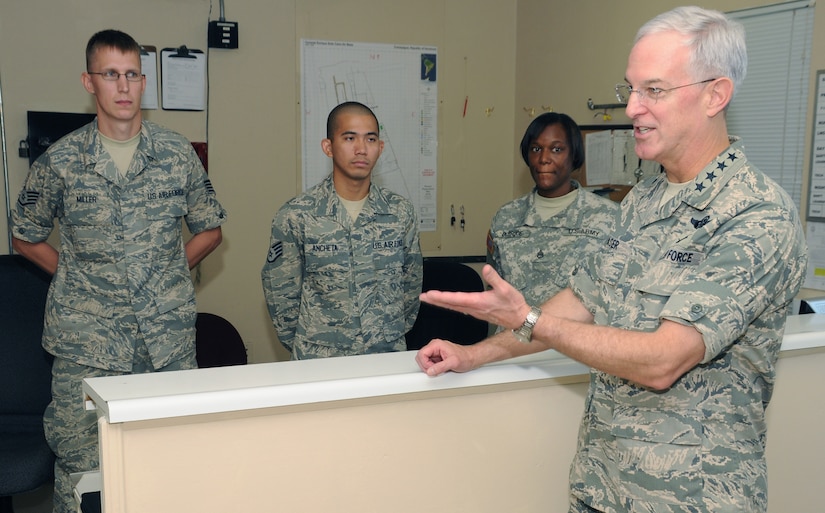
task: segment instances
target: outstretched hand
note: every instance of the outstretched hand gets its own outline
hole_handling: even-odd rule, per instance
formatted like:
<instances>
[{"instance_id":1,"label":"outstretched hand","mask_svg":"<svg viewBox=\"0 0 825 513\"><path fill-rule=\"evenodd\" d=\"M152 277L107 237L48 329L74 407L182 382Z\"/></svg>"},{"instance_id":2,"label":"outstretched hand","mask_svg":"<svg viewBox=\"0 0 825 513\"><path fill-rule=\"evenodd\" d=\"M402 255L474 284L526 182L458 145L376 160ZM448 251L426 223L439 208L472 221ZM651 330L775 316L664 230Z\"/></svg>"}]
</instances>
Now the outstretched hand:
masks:
<instances>
[{"instance_id":1,"label":"outstretched hand","mask_svg":"<svg viewBox=\"0 0 825 513\"><path fill-rule=\"evenodd\" d=\"M491 266L485 265L481 274L491 288L483 292L450 292L431 290L421 294L420 299L424 302L470 315L504 327L519 327L526 316L529 307L521 293L500 277ZM417 352L416 361L421 369L431 376L436 376L448 371L465 372L473 369L489 361L491 356L490 351L481 351L488 346L481 344L466 346L458 345L442 339L435 339Z\"/></svg>"},{"instance_id":2,"label":"outstretched hand","mask_svg":"<svg viewBox=\"0 0 825 513\"><path fill-rule=\"evenodd\" d=\"M503 279L499 275L490 265L485 265L482 271L483 278L491 288L483 292L450 292L431 290L420 294L421 301L437 306L464 313L500 326L511 328L518 328L530 309L524 298L519 291Z\"/></svg>"}]
</instances>

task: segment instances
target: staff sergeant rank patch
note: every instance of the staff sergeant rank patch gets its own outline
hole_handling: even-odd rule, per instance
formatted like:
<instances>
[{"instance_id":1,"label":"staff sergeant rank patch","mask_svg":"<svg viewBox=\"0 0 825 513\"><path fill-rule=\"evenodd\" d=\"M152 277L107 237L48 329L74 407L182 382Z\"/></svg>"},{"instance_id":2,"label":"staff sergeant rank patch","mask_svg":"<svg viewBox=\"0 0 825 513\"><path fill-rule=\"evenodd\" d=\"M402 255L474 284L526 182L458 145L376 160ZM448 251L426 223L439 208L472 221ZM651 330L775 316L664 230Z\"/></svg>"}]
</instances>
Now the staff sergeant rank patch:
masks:
<instances>
[{"instance_id":1,"label":"staff sergeant rank patch","mask_svg":"<svg viewBox=\"0 0 825 513\"><path fill-rule=\"evenodd\" d=\"M267 263L272 263L276 261L283 253L283 247L281 241L275 241L271 246L268 252L267 259Z\"/></svg>"},{"instance_id":2,"label":"staff sergeant rank patch","mask_svg":"<svg viewBox=\"0 0 825 513\"><path fill-rule=\"evenodd\" d=\"M30 206L36 204L36 203L40 196L40 192L32 190L22 190L18 197L18 204L22 207Z\"/></svg>"}]
</instances>

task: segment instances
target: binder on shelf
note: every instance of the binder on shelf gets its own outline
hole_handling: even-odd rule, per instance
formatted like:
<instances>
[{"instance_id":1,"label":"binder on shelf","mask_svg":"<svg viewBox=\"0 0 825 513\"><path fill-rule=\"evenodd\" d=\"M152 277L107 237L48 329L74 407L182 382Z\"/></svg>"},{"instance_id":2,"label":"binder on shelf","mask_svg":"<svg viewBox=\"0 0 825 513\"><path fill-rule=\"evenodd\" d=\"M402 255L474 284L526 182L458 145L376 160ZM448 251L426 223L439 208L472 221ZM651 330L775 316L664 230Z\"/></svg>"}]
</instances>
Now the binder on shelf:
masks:
<instances>
[{"instance_id":1,"label":"binder on shelf","mask_svg":"<svg viewBox=\"0 0 825 513\"><path fill-rule=\"evenodd\" d=\"M164 110L206 110L206 56L203 51L195 49L189 49L185 45L178 48L164 48L161 52L161 73L162 105Z\"/></svg>"}]
</instances>

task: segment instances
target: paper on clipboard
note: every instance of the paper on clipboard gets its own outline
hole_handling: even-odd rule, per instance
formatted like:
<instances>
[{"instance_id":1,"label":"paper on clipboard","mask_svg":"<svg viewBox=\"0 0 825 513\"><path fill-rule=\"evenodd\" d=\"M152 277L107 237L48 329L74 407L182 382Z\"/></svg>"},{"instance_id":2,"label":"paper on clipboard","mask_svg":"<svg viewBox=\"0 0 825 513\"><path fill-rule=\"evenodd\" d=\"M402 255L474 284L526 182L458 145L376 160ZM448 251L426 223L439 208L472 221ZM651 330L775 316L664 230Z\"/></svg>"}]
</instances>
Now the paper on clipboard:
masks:
<instances>
[{"instance_id":1,"label":"paper on clipboard","mask_svg":"<svg viewBox=\"0 0 825 513\"><path fill-rule=\"evenodd\" d=\"M157 67L157 54L155 46L141 46L141 51L140 55L142 72L145 76L146 80L146 85L141 100L141 109L159 109L158 96Z\"/></svg>"},{"instance_id":2,"label":"paper on clipboard","mask_svg":"<svg viewBox=\"0 0 825 513\"><path fill-rule=\"evenodd\" d=\"M176 110L206 110L206 56L201 50L191 49L182 46L178 48L164 48L161 53L161 73L163 109Z\"/></svg>"},{"instance_id":3,"label":"paper on clipboard","mask_svg":"<svg viewBox=\"0 0 825 513\"><path fill-rule=\"evenodd\" d=\"M610 174L613 163L613 141L609 130L594 132L586 135L585 155L585 160L587 164L587 184L592 185L610 184Z\"/></svg>"}]
</instances>

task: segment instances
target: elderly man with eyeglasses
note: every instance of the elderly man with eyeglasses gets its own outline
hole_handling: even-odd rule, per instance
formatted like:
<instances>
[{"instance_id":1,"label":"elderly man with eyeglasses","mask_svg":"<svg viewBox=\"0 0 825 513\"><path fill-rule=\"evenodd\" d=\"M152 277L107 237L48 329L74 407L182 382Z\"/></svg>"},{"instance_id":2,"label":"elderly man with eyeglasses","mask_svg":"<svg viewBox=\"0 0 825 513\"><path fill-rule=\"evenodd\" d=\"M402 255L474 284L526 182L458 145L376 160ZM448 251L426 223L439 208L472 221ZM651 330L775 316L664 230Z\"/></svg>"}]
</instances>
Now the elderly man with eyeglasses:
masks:
<instances>
[{"instance_id":1,"label":"elderly man with eyeglasses","mask_svg":"<svg viewBox=\"0 0 825 513\"><path fill-rule=\"evenodd\" d=\"M431 291L421 295L423 301L465 312L511 329L473 346L459 346L437 339L417 353L420 368L434 376L449 370L466 372L485 363L552 348L591 367L591 382L570 475L570 512L767 512L766 424L765 414L775 381L775 366L790 305L803 281L808 256L798 213L789 195L748 161L741 142L727 134L725 112L745 74L747 61L743 27L718 12L683 6L656 17L640 29L629 57L624 81L616 89L633 124L637 156L660 163L665 173L639 183L622 202L618 229L575 270L568 287L540 306L527 304L522 295L487 266L482 273L492 289L476 294Z\"/></svg>"},{"instance_id":2,"label":"elderly man with eyeglasses","mask_svg":"<svg viewBox=\"0 0 825 513\"><path fill-rule=\"evenodd\" d=\"M131 36L117 30L104 30L91 37L86 48L86 70L81 76L83 87L96 98L97 119L56 142L33 164L12 214L13 249L54 275L46 306L43 347L54 356L52 390L53 399L44 415L45 434L56 455L54 509L56 513L76 512L70 474L98 467L96 414L84 410L82 379L90 377L195 368L195 294L189 271L220 244L226 215L192 146L183 136L142 119L140 102L146 79L141 73L140 47ZM59 251L46 242L57 219L60 239ZM184 246L182 227L184 219L192 237Z\"/></svg>"}]
</instances>

